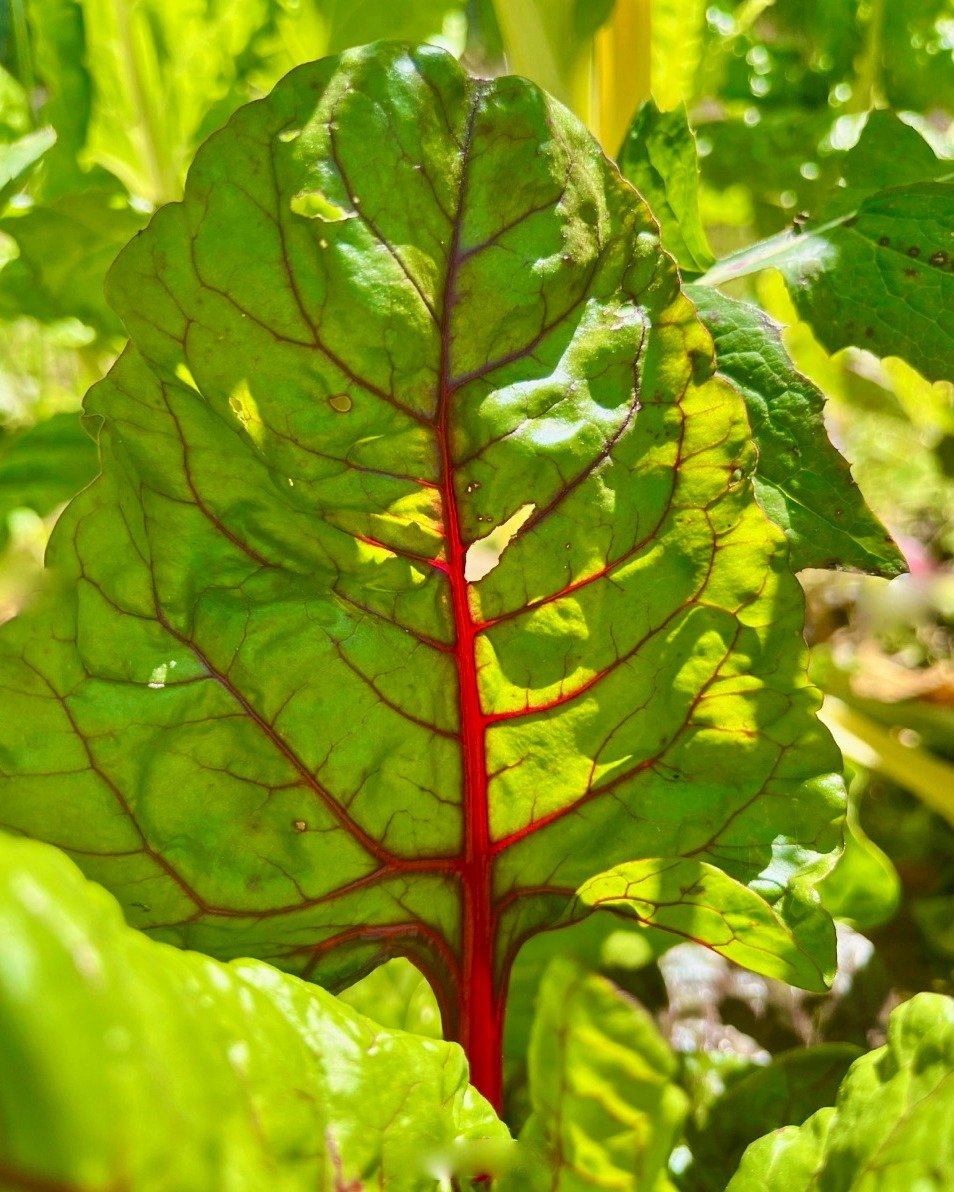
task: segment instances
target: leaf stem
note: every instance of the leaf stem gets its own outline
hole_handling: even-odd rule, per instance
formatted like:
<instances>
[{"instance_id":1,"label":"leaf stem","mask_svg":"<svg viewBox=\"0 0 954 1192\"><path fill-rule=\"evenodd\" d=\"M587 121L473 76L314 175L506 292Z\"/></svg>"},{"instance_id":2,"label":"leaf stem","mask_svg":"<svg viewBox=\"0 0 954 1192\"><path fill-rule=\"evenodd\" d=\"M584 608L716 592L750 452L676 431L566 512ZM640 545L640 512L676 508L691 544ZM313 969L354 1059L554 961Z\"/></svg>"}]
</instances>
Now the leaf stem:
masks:
<instances>
[{"instance_id":1,"label":"leaf stem","mask_svg":"<svg viewBox=\"0 0 954 1192\"><path fill-rule=\"evenodd\" d=\"M451 437L453 311L457 297L457 280L462 257L460 245L474 132L481 96L480 84L476 83L462 150L458 203L454 218L440 319L440 360L437 432L441 462L440 484L447 558L447 573L454 624L463 773L463 855L461 869L462 918L461 927L462 970L458 1038L469 1059L472 1083L499 1114L502 1107L503 996L494 983L495 929L492 908L492 876L486 748L487 718L482 710L477 673L476 640L479 628L471 612L466 567L467 546L462 535L455 483L455 465Z\"/></svg>"},{"instance_id":2,"label":"leaf stem","mask_svg":"<svg viewBox=\"0 0 954 1192\"><path fill-rule=\"evenodd\" d=\"M620 148L636 110L651 94L652 0L617 0L611 20L598 31L595 41L595 87L596 93L594 129L608 155L615 155Z\"/></svg>"}]
</instances>

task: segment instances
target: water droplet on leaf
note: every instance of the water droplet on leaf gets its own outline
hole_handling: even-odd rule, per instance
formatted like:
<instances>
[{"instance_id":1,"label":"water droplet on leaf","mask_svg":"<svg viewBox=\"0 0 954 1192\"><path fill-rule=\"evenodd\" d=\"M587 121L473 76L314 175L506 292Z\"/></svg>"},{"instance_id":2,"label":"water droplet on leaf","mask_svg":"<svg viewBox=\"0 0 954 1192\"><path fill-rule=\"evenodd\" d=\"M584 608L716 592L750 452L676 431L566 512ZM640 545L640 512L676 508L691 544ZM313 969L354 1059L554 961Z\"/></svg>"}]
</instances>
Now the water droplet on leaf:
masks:
<instances>
[{"instance_id":1,"label":"water droplet on leaf","mask_svg":"<svg viewBox=\"0 0 954 1192\"><path fill-rule=\"evenodd\" d=\"M328 403L336 412L345 413L349 412L353 407L353 402L351 398L348 394L337 394L328 398Z\"/></svg>"}]
</instances>

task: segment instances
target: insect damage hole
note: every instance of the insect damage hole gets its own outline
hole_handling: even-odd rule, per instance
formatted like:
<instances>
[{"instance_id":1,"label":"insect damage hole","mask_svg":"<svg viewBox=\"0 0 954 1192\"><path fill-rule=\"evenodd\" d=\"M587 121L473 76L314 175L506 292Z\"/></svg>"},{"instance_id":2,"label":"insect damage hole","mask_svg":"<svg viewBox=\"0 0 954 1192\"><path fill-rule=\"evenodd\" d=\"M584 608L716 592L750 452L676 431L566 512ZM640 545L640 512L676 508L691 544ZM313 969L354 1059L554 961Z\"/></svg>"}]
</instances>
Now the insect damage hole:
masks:
<instances>
[{"instance_id":1,"label":"insect damage hole","mask_svg":"<svg viewBox=\"0 0 954 1192\"><path fill-rule=\"evenodd\" d=\"M507 520L484 537L473 542L467 550L465 560L465 580L469 583L475 583L482 579L497 566L503 552L527 521L536 507L532 502L522 506Z\"/></svg>"}]
</instances>

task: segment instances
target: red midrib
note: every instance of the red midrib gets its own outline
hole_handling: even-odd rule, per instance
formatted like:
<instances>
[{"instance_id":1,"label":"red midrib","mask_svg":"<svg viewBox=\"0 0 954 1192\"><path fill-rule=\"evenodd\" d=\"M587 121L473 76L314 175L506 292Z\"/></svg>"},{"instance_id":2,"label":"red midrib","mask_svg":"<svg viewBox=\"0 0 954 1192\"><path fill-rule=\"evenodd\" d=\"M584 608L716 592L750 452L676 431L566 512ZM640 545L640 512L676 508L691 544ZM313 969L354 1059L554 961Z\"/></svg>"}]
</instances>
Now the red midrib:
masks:
<instances>
[{"instance_id":1,"label":"red midrib","mask_svg":"<svg viewBox=\"0 0 954 1192\"><path fill-rule=\"evenodd\" d=\"M471 1081L499 1112L502 1105L502 1002L494 988L494 936L491 907L492 888L487 767L485 745L487 722L480 700L475 649L478 630L471 612L465 571L467 547L462 536L454 477L454 463L451 436L451 317L456 295L457 274L461 263L460 244L469 159L480 92L477 82L462 150L460 192L452 229L440 324L440 367L437 431L441 461L441 491L447 559L447 572L455 631L454 651L458 681L463 774L462 941L459 1037L471 1066Z\"/></svg>"}]
</instances>

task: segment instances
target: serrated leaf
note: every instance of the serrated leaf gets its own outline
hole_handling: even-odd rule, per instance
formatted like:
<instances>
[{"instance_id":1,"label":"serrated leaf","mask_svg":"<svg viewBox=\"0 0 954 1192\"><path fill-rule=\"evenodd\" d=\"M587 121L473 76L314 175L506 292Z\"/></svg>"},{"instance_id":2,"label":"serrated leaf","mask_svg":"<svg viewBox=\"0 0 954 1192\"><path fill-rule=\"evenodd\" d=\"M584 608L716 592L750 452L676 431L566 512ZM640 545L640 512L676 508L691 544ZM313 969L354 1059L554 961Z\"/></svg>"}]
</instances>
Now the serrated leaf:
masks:
<instances>
[{"instance_id":1,"label":"serrated leaf","mask_svg":"<svg viewBox=\"0 0 954 1192\"><path fill-rule=\"evenodd\" d=\"M802 1192L817 1188L829 1192L944 1192L954 1184L954 1000L940 994L920 993L891 1013L887 1044L855 1061L841 1086L835 1108L821 1110L801 1126L788 1127L760 1139L748 1148L726 1192Z\"/></svg>"},{"instance_id":2,"label":"serrated leaf","mask_svg":"<svg viewBox=\"0 0 954 1192\"><path fill-rule=\"evenodd\" d=\"M801 592L786 566L783 540L754 503L744 476L755 463L741 399L713 373L710 342L660 248L649 213L573 117L524 80L470 81L448 54L382 45L300 69L209 141L191 171L184 202L163 208L113 267L109 291L133 342L86 403L99 420L103 473L58 522L49 553L66 586L52 605L15 621L0 635L2 822L74 850L81 865L118 895L137 923L164 938L223 957L252 954L339 988L396 953L412 957L436 988L447 1031L465 1040L475 1064L496 1062L484 1040L500 1025L505 974L524 939L561 919L581 882L624 860L691 852L763 891L822 966L832 951L831 925L808 890L837 841L842 796L837 751L813 715L819 698L805 677ZM531 513L485 578L467 582L470 547L529 506ZM328 223L294 214L291 199L313 189L355 217Z\"/></svg>"},{"instance_id":3,"label":"serrated leaf","mask_svg":"<svg viewBox=\"0 0 954 1192\"><path fill-rule=\"evenodd\" d=\"M907 570L903 555L866 504L851 475L849 464L829 441L824 419L824 397L818 387L795 369L781 341L780 328L756 307L699 284L687 290L713 338L719 371L734 383L744 398L759 455L753 479L756 496L763 509L784 532L789 543L791 563L796 570L808 567L847 567L890 578Z\"/></svg>"},{"instance_id":4,"label":"serrated leaf","mask_svg":"<svg viewBox=\"0 0 954 1192\"><path fill-rule=\"evenodd\" d=\"M13 1188L134 1188L136 1192L274 1189L360 1188L433 1189L429 1161L485 1139L486 1159L500 1159L507 1132L467 1083L467 1063L458 1047L378 1027L323 991L252 960L223 964L155 942L126 926L114 898L84 880L69 859L47 845L0 835L0 1185Z\"/></svg>"},{"instance_id":5,"label":"serrated leaf","mask_svg":"<svg viewBox=\"0 0 954 1192\"><path fill-rule=\"evenodd\" d=\"M556 1192L584 1192L588 1189L616 1189L620 1192L661 1192L669 1186L666 1175L668 1160L686 1115L688 1100L676 1082L677 1061L645 1009L603 977L590 973L568 959L554 959L541 984L529 1053L532 1114L520 1136L521 1143L540 1160L538 1169L502 1177L501 1192L546 1189Z\"/></svg>"},{"instance_id":6,"label":"serrated leaf","mask_svg":"<svg viewBox=\"0 0 954 1192\"><path fill-rule=\"evenodd\" d=\"M802 950L792 930L762 896L712 865L689 858L657 858L619 865L585 882L577 892L577 900L585 907L610 910L635 917L639 922L705 946L746 968L809 990L825 991L834 975L834 965L820 966L815 958Z\"/></svg>"},{"instance_id":7,"label":"serrated leaf","mask_svg":"<svg viewBox=\"0 0 954 1192\"><path fill-rule=\"evenodd\" d=\"M835 189L815 216L800 227L773 237L716 264L703 280L711 286L769 267L781 270L799 312L830 352L854 344L883 356L902 356L930 381L949 378L954 355L954 163L938 160L922 137L889 112L873 112L857 145L846 156L843 167L844 189Z\"/></svg>"},{"instance_id":8,"label":"serrated leaf","mask_svg":"<svg viewBox=\"0 0 954 1192\"><path fill-rule=\"evenodd\" d=\"M15 509L27 508L45 516L67 501L93 479L97 469L96 445L82 427L78 414L61 413L25 430L0 432L0 550L5 545L8 535L8 517Z\"/></svg>"},{"instance_id":9,"label":"serrated leaf","mask_svg":"<svg viewBox=\"0 0 954 1192\"><path fill-rule=\"evenodd\" d=\"M622 175L644 196L660 225L663 247L673 255L683 271L694 274L705 272L715 261L702 222L699 207L699 176L696 145L684 105L672 111L660 111L653 100L647 100L639 109L628 131L619 155L618 162Z\"/></svg>"},{"instance_id":10,"label":"serrated leaf","mask_svg":"<svg viewBox=\"0 0 954 1192\"><path fill-rule=\"evenodd\" d=\"M860 1048L848 1043L830 1043L785 1052L775 1056L768 1066L759 1068L733 1083L709 1110L701 1127L687 1131L687 1141L693 1155L692 1165L680 1178L680 1188L685 1192L723 1192L747 1146L761 1135L789 1125L801 1125L807 1117L820 1109L834 1104L839 1086L850 1065L860 1054Z\"/></svg>"}]
</instances>

